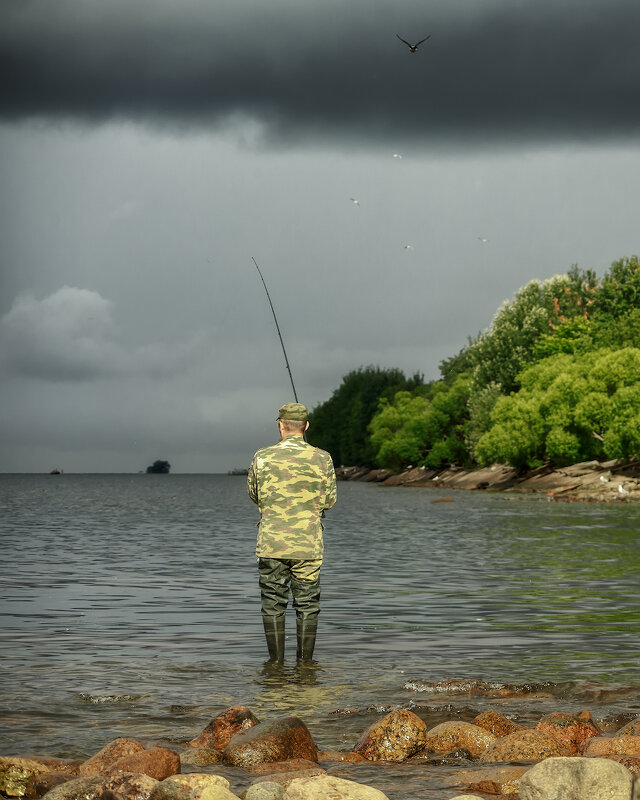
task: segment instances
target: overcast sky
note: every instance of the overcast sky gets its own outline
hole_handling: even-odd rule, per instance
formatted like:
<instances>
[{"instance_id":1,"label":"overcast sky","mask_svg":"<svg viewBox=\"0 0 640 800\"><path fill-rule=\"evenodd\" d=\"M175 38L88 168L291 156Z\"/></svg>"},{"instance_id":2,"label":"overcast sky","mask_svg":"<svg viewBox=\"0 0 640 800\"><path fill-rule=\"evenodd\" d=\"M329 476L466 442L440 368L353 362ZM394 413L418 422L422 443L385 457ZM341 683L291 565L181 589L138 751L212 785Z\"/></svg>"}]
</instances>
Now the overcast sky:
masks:
<instances>
[{"instance_id":1,"label":"overcast sky","mask_svg":"<svg viewBox=\"0 0 640 800\"><path fill-rule=\"evenodd\" d=\"M135 0L0 0L0 472L138 472L156 459L168 459L174 472L222 472L247 465L255 449L276 440L276 409L293 396L269 305L252 257L259 263L276 308L299 398L312 408L328 398L348 371L371 364L438 378L438 365L489 324L497 308L523 284L567 271L575 262L602 275L615 259L640 252L640 62L637 56L640 4L635 0L393 0ZM430 37L413 54L397 35L411 43Z\"/></svg>"}]
</instances>

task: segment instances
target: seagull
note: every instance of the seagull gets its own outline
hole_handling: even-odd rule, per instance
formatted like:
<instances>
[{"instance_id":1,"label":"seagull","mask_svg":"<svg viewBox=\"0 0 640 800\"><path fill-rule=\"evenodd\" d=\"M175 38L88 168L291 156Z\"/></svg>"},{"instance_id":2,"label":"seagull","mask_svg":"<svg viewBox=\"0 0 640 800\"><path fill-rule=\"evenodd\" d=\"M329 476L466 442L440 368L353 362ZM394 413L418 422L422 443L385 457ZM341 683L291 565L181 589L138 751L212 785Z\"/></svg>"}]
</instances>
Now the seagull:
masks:
<instances>
[{"instance_id":1,"label":"seagull","mask_svg":"<svg viewBox=\"0 0 640 800\"><path fill-rule=\"evenodd\" d=\"M355 198L351 197L350 199L353 203L354 205L358 206L360 205L358 200Z\"/></svg>"},{"instance_id":2,"label":"seagull","mask_svg":"<svg viewBox=\"0 0 640 800\"><path fill-rule=\"evenodd\" d=\"M410 244L406 244L405 246L404 244L404 249L412 250L413 248L414 247Z\"/></svg>"},{"instance_id":3,"label":"seagull","mask_svg":"<svg viewBox=\"0 0 640 800\"><path fill-rule=\"evenodd\" d=\"M629 491L624 488L622 484L619 484L618 487L618 492L622 495L629 495L630 493Z\"/></svg>"},{"instance_id":4,"label":"seagull","mask_svg":"<svg viewBox=\"0 0 640 800\"><path fill-rule=\"evenodd\" d=\"M411 44L397 34L396 33L397 38L401 41L408 46L411 53L415 53L418 49L419 45L430 38L430 35L421 40L415 44Z\"/></svg>"},{"instance_id":5,"label":"seagull","mask_svg":"<svg viewBox=\"0 0 640 800\"><path fill-rule=\"evenodd\" d=\"M400 159L402 159L402 155L398 153L394 153L393 156L393 158Z\"/></svg>"},{"instance_id":6,"label":"seagull","mask_svg":"<svg viewBox=\"0 0 640 800\"><path fill-rule=\"evenodd\" d=\"M488 239L485 237L477 236L478 240L483 243L488 243Z\"/></svg>"}]
</instances>

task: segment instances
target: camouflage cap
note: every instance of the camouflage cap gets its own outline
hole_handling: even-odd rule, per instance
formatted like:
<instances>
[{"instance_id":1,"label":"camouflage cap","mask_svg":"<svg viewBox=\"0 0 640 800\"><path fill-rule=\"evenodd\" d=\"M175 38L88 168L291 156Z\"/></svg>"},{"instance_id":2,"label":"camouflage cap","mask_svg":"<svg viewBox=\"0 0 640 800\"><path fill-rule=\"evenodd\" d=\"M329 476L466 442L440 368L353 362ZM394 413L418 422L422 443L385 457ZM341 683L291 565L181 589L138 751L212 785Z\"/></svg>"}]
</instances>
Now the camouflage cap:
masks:
<instances>
[{"instance_id":1,"label":"camouflage cap","mask_svg":"<svg viewBox=\"0 0 640 800\"><path fill-rule=\"evenodd\" d=\"M290 402L284 404L279 410L278 419L282 420L303 421L307 421L308 417L308 411L307 407L299 403Z\"/></svg>"}]
</instances>

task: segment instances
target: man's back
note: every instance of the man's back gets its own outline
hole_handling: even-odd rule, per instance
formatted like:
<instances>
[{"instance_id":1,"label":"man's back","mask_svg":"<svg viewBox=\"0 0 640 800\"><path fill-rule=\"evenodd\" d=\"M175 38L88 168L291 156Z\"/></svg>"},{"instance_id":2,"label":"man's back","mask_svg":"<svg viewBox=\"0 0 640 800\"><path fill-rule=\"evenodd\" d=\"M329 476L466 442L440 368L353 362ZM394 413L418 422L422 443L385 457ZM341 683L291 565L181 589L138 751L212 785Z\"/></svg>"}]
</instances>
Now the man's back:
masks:
<instances>
[{"instance_id":1,"label":"man's back","mask_svg":"<svg viewBox=\"0 0 640 800\"><path fill-rule=\"evenodd\" d=\"M248 490L252 500L258 504L261 516L259 527L256 553L259 557L297 559L316 559L322 557L323 550L321 518L324 510L332 507L336 499L335 473L330 455L326 452L310 445L300 436L293 435L285 438L276 444L257 451L253 459L248 476Z\"/></svg>"}]
</instances>

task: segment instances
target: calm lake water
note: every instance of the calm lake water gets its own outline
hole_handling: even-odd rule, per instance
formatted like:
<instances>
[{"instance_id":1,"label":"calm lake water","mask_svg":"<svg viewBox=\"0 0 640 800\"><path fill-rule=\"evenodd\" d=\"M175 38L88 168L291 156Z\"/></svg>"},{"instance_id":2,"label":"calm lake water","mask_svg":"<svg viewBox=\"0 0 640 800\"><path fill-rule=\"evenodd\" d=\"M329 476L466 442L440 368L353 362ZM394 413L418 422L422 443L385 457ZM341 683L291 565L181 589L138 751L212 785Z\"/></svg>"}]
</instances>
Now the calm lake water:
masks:
<instances>
[{"instance_id":1,"label":"calm lake water","mask_svg":"<svg viewBox=\"0 0 640 800\"><path fill-rule=\"evenodd\" d=\"M257 511L246 495L245 478L222 475L64 475L0 475L0 628L0 754L23 753L85 758L119 735L176 746L192 738L221 710L232 704L247 704L259 718L296 714L304 719L321 749L350 749L370 723L397 706L411 707L431 725L452 717L469 720L490 706L526 723L552 710L591 710L597 718L614 719L640 714L638 575L640 571L639 508L631 505L561 504L540 497L339 483L338 504L327 514L320 625L314 669L301 673L295 669L295 625L293 611L288 619L288 661L282 676L266 673L254 551ZM395 800L452 798L457 792L441 785L454 768L352 765L332 768L332 773L375 785ZM406 683L452 678L544 685L544 692L517 699L417 692ZM246 785L246 775L218 766L210 770L228 775L236 792ZM347 716L331 713L344 708L358 709ZM454 502L431 502L445 496Z\"/></svg>"}]
</instances>

